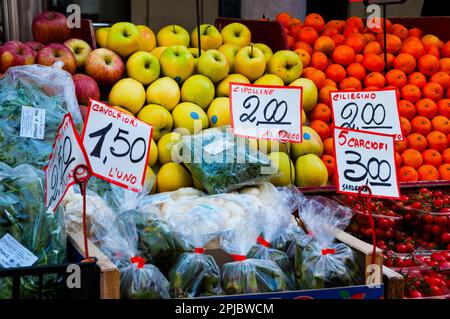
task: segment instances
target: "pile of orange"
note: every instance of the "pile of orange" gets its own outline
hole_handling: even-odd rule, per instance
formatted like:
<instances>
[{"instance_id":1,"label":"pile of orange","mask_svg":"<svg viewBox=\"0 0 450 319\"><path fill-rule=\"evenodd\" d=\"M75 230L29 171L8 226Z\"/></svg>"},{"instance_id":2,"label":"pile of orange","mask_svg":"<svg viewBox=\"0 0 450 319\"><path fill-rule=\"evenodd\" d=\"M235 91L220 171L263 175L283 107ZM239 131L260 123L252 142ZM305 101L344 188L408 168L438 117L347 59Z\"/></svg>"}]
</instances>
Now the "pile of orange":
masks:
<instances>
[{"instance_id":1,"label":"pile of orange","mask_svg":"<svg viewBox=\"0 0 450 319\"><path fill-rule=\"evenodd\" d=\"M308 14L303 22L285 13L280 13L275 19L282 24L290 48L299 54L304 64L304 72L302 76L313 81L319 90L319 102L309 115L310 126L318 132L325 144L323 161L328 165L333 154L333 141L330 127L332 120L329 92L340 90L368 90L384 88L396 88L399 98L399 109L402 127L406 140L396 143L396 157L400 182L428 181L433 180L450 180L450 41L445 43L433 35L424 35L421 29L415 28L409 30L401 24L393 24L387 19L387 73L385 73L384 44L384 36L381 28L367 28L360 17L352 17L346 20L334 20L327 22L318 14Z\"/></svg>"}]
</instances>

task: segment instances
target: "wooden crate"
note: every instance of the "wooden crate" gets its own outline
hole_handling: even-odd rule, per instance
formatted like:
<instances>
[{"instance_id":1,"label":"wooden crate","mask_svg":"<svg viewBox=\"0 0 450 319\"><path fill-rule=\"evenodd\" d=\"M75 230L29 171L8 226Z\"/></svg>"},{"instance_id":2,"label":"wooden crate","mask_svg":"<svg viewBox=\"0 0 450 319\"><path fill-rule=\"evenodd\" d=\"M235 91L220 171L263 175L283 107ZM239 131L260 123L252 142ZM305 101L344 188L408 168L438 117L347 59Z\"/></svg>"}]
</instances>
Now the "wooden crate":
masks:
<instances>
[{"instance_id":1,"label":"wooden crate","mask_svg":"<svg viewBox=\"0 0 450 319\"><path fill-rule=\"evenodd\" d=\"M109 259L106 255L102 252L90 241L88 242L89 248L89 252L92 257L96 257L98 261L97 263L101 273L100 276L100 299L120 299L120 273L118 269ZM77 249L85 256L84 241L82 233L68 233L68 238Z\"/></svg>"},{"instance_id":2,"label":"wooden crate","mask_svg":"<svg viewBox=\"0 0 450 319\"><path fill-rule=\"evenodd\" d=\"M385 299L403 299L404 295L404 278L402 275L387 267L383 266L383 278L385 290Z\"/></svg>"}]
</instances>

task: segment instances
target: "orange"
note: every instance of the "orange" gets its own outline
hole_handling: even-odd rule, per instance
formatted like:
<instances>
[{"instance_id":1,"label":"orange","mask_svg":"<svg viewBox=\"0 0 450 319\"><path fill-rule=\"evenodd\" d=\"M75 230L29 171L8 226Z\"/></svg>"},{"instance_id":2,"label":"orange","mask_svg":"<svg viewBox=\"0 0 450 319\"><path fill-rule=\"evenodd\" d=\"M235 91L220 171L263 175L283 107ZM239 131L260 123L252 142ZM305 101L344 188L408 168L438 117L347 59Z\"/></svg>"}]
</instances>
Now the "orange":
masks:
<instances>
[{"instance_id":1,"label":"orange","mask_svg":"<svg viewBox=\"0 0 450 319\"><path fill-rule=\"evenodd\" d=\"M408 143L406 139L402 141L396 141L395 144L395 151L401 154L408 148Z\"/></svg>"},{"instance_id":2,"label":"orange","mask_svg":"<svg viewBox=\"0 0 450 319\"><path fill-rule=\"evenodd\" d=\"M332 37L332 38L335 43L336 47L337 46L344 44L346 38L342 35L340 34L338 34Z\"/></svg>"},{"instance_id":3,"label":"orange","mask_svg":"<svg viewBox=\"0 0 450 319\"><path fill-rule=\"evenodd\" d=\"M423 31L421 29L417 28L413 28L411 29L410 29L408 33L409 33L409 36L420 38L422 38L423 34Z\"/></svg>"},{"instance_id":4,"label":"orange","mask_svg":"<svg viewBox=\"0 0 450 319\"><path fill-rule=\"evenodd\" d=\"M310 45L302 41L297 41L299 42L296 42L294 47L296 50L299 49L304 49L306 51L311 55L312 55L313 51Z\"/></svg>"},{"instance_id":5,"label":"orange","mask_svg":"<svg viewBox=\"0 0 450 319\"><path fill-rule=\"evenodd\" d=\"M446 116L444 117L450 118L450 99L446 98L448 99L443 99L438 102L437 104L438 110L438 114L441 115Z\"/></svg>"},{"instance_id":6,"label":"orange","mask_svg":"<svg viewBox=\"0 0 450 319\"><path fill-rule=\"evenodd\" d=\"M427 135L428 146L430 149L434 149L438 151L438 152L442 152L446 149L448 145L448 141L446 135L441 132L437 131L433 131Z\"/></svg>"},{"instance_id":7,"label":"orange","mask_svg":"<svg viewBox=\"0 0 450 319\"><path fill-rule=\"evenodd\" d=\"M354 50L350 47L346 45L338 45L333 52L332 57L332 58L334 62L343 66L346 66L354 62L355 58L355 54Z\"/></svg>"},{"instance_id":8,"label":"orange","mask_svg":"<svg viewBox=\"0 0 450 319\"><path fill-rule=\"evenodd\" d=\"M309 53L304 49L296 49L295 51L299 56L302 61L303 65L303 67L305 67L309 66L311 59L311 57Z\"/></svg>"},{"instance_id":9,"label":"orange","mask_svg":"<svg viewBox=\"0 0 450 319\"><path fill-rule=\"evenodd\" d=\"M326 75L328 79L330 79L339 84L341 82L345 79L347 75L344 67L338 64L333 64L329 65L325 72Z\"/></svg>"},{"instance_id":10,"label":"orange","mask_svg":"<svg viewBox=\"0 0 450 319\"><path fill-rule=\"evenodd\" d=\"M326 26L324 29L324 30L321 35L323 36L327 36L331 38L332 37L339 34L339 30L333 27Z\"/></svg>"},{"instance_id":11,"label":"orange","mask_svg":"<svg viewBox=\"0 0 450 319\"><path fill-rule=\"evenodd\" d=\"M325 27L325 22L321 15L320 15L316 13L311 13L306 16L304 22L304 26L308 27L312 27L314 29L319 33L323 31Z\"/></svg>"},{"instance_id":12,"label":"orange","mask_svg":"<svg viewBox=\"0 0 450 319\"><path fill-rule=\"evenodd\" d=\"M360 53L364 48L366 44L366 41L364 37L359 33L354 33L347 37L344 43L353 49L355 53Z\"/></svg>"},{"instance_id":13,"label":"orange","mask_svg":"<svg viewBox=\"0 0 450 319\"><path fill-rule=\"evenodd\" d=\"M450 41L448 41L442 46L441 50L441 54L443 58L450 58Z\"/></svg>"},{"instance_id":14,"label":"orange","mask_svg":"<svg viewBox=\"0 0 450 319\"><path fill-rule=\"evenodd\" d=\"M425 117L421 116L417 116L411 120L412 132L415 133L419 133L425 136L427 135L431 132L432 128L432 124L430 120Z\"/></svg>"},{"instance_id":15,"label":"orange","mask_svg":"<svg viewBox=\"0 0 450 319\"><path fill-rule=\"evenodd\" d=\"M426 150L427 148L427 139L422 135L418 133L413 133L407 136L408 145L408 148L416 150L420 152L422 152Z\"/></svg>"},{"instance_id":16,"label":"orange","mask_svg":"<svg viewBox=\"0 0 450 319\"><path fill-rule=\"evenodd\" d=\"M400 24L393 24L390 29L390 33L397 36L399 39L403 41L404 40L408 37L408 29L402 25Z\"/></svg>"},{"instance_id":17,"label":"orange","mask_svg":"<svg viewBox=\"0 0 450 319\"><path fill-rule=\"evenodd\" d=\"M362 63L362 62L364 59L364 55L362 54L356 54L355 57L355 62L358 63Z\"/></svg>"},{"instance_id":18,"label":"orange","mask_svg":"<svg viewBox=\"0 0 450 319\"><path fill-rule=\"evenodd\" d=\"M295 35L300 32L300 31L303 27L304 26L300 23L293 23L292 25L291 23L290 29L290 33L291 35Z\"/></svg>"},{"instance_id":19,"label":"orange","mask_svg":"<svg viewBox=\"0 0 450 319\"><path fill-rule=\"evenodd\" d=\"M289 49L293 50L292 49L294 48L295 44L295 38L289 35L287 35L286 38L287 38L287 42Z\"/></svg>"},{"instance_id":20,"label":"orange","mask_svg":"<svg viewBox=\"0 0 450 319\"><path fill-rule=\"evenodd\" d=\"M348 66L347 65L346 73L347 71L347 76L352 77L354 77L361 81L365 78L367 74L365 68L359 63L353 63Z\"/></svg>"},{"instance_id":21,"label":"orange","mask_svg":"<svg viewBox=\"0 0 450 319\"><path fill-rule=\"evenodd\" d=\"M402 45L402 40L397 36L393 34L387 34L386 40L387 38L387 52L390 53L394 54L398 52L401 49ZM382 36L381 43L383 50L384 48L384 41Z\"/></svg>"},{"instance_id":22,"label":"orange","mask_svg":"<svg viewBox=\"0 0 450 319\"><path fill-rule=\"evenodd\" d=\"M363 54L367 54L371 53L379 55L380 54L383 52L381 45L377 42L374 41L367 44L366 45L363 51Z\"/></svg>"},{"instance_id":23,"label":"orange","mask_svg":"<svg viewBox=\"0 0 450 319\"><path fill-rule=\"evenodd\" d=\"M426 98L425 98L418 101L415 106L416 106L417 115L426 117L427 118L431 120L432 119L437 115L438 111L436 103L430 99Z\"/></svg>"},{"instance_id":24,"label":"orange","mask_svg":"<svg viewBox=\"0 0 450 319\"><path fill-rule=\"evenodd\" d=\"M316 131L322 140L322 141L330 137L331 135L331 130L328 124L320 120L314 120L316 121L312 121L309 126L315 131Z\"/></svg>"},{"instance_id":25,"label":"orange","mask_svg":"<svg viewBox=\"0 0 450 319\"><path fill-rule=\"evenodd\" d=\"M431 55L437 58L438 59L440 59L440 53L439 49L435 47L432 47L428 49L425 52L426 54Z\"/></svg>"},{"instance_id":26,"label":"orange","mask_svg":"<svg viewBox=\"0 0 450 319\"><path fill-rule=\"evenodd\" d=\"M400 117L400 121L402 130L403 136L408 136L411 132L412 129L409 120L403 117Z\"/></svg>"},{"instance_id":27,"label":"orange","mask_svg":"<svg viewBox=\"0 0 450 319\"><path fill-rule=\"evenodd\" d=\"M371 53L364 55L364 60L363 58L362 64L368 71L373 72L381 72L384 70L385 64L383 59L378 55Z\"/></svg>"},{"instance_id":28,"label":"orange","mask_svg":"<svg viewBox=\"0 0 450 319\"><path fill-rule=\"evenodd\" d=\"M386 83L385 78L381 73L377 72L373 72L369 74L368 74L364 80L364 83L365 87L373 86L382 89L380 88L384 88L385 84Z\"/></svg>"},{"instance_id":29,"label":"orange","mask_svg":"<svg viewBox=\"0 0 450 319\"><path fill-rule=\"evenodd\" d=\"M359 32L358 28L350 26L345 28L342 34L345 38L347 38L351 35L354 34L359 33Z\"/></svg>"},{"instance_id":30,"label":"orange","mask_svg":"<svg viewBox=\"0 0 450 319\"><path fill-rule=\"evenodd\" d=\"M333 87L336 88L338 87L336 83L337 82L332 81L334 80L328 79L325 82L325 86Z\"/></svg>"},{"instance_id":31,"label":"orange","mask_svg":"<svg viewBox=\"0 0 450 319\"><path fill-rule=\"evenodd\" d=\"M429 150L425 150L422 154L422 156L424 160L424 164L429 165L431 165L437 168L441 165L442 165L442 158L441 154L437 151L432 149L427 149Z\"/></svg>"},{"instance_id":32,"label":"orange","mask_svg":"<svg viewBox=\"0 0 450 319\"><path fill-rule=\"evenodd\" d=\"M326 123L327 123L331 122L332 114L331 115L331 110L327 105L322 103L318 103L312 110L309 116L310 121L320 120Z\"/></svg>"},{"instance_id":33,"label":"orange","mask_svg":"<svg viewBox=\"0 0 450 319\"><path fill-rule=\"evenodd\" d=\"M405 117L406 119L411 120L415 117L416 113L415 105L410 102L405 100L401 100L400 102L399 100L399 114L401 117Z\"/></svg>"},{"instance_id":34,"label":"orange","mask_svg":"<svg viewBox=\"0 0 450 319\"><path fill-rule=\"evenodd\" d=\"M305 72L303 73L303 77L309 79L314 82L314 83L319 90L325 85L326 77L325 73L320 70L313 68L309 68L307 69L312 69L307 72Z\"/></svg>"},{"instance_id":35,"label":"orange","mask_svg":"<svg viewBox=\"0 0 450 319\"><path fill-rule=\"evenodd\" d=\"M395 59L395 56L393 54L389 53L387 55L387 68L390 69L392 68L394 59ZM384 58L384 53L382 54L380 54L380 57L384 60L382 61L386 60Z\"/></svg>"},{"instance_id":36,"label":"orange","mask_svg":"<svg viewBox=\"0 0 450 319\"><path fill-rule=\"evenodd\" d=\"M334 28L335 29L340 33L342 33L345 27L346 22L343 20L330 20L326 25L326 27Z\"/></svg>"},{"instance_id":37,"label":"orange","mask_svg":"<svg viewBox=\"0 0 450 319\"><path fill-rule=\"evenodd\" d=\"M348 77L342 81L339 86L340 89L343 90L352 89L357 90L361 90L362 88L362 86L361 81L354 77Z\"/></svg>"},{"instance_id":38,"label":"orange","mask_svg":"<svg viewBox=\"0 0 450 319\"><path fill-rule=\"evenodd\" d=\"M402 99L415 103L419 101L421 99L422 95L421 91L417 86L410 84L406 84L401 90L401 95Z\"/></svg>"},{"instance_id":39,"label":"orange","mask_svg":"<svg viewBox=\"0 0 450 319\"><path fill-rule=\"evenodd\" d=\"M297 33L296 38L298 41L302 41L306 43L311 46L313 46L315 42L318 38L319 36L317 32L314 28L305 26L307 27L304 27Z\"/></svg>"},{"instance_id":40,"label":"orange","mask_svg":"<svg viewBox=\"0 0 450 319\"><path fill-rule=\"evenodd\" d=\"M432 82L428 82L422 89L422 91L423 97L428 98L436 102L437 102L443 98L444 92L444 91L441 85L437 83Z\"/></svg>"},{"instance_id":41,"label":"orange","mask_svg":"<svg viewBox=\"0 0 450 319\"><path fill-rule=\"evenodd\" d=\"M414 71L416 67L416 59L410 54L405 53L401 53L396 57L395 58L393 62L393 67L397 69L401 70L407 74L408 74Z\"/></svg>"},{"instance_id":42,"label":"orange","mask_svg":"<svg viewBox=\"0 0 450 319\"><path fill-rule=\"evenodd\" d=\"M443 71L439 71L435 73L430 77L430 82L432 82L440 84L444 90L448 88L450 85L450 75Z\"/></svg>"},{"instance_id":43,"label":"orange","mask_svg":"<svg viewBox=\"0 0 450 319\"><path fill-rule=\"evenodd\" d=\"M402 162L404 164L402 165L414 167L412 168L417 169L423 164L423 158L420 152L414 149L407 149L401 154L402 158Z\"/></svg>"},{"instance_id":44,"label":"orange","mask_svg":"<svg viewBox=\"0 0 450 319\"><path fill-rule=\"evenodd\" d=\"M439 173L436 167L435 167L431 165L422 165L418 170L419 177L419 181L434 181L439 179Z\"/></svg>"},{"instance_id":45,"label":"orange","mask_svg":"<svg viewBox=\"0 0 450 319\"><path fill-rule=\"evenodd\" d=\"M320 36L316 41L314 45L314 49L315 51L319 51L324 53L327 55L333 52L335 45L334 41L328 36Z\"/></svg>"},{"instance_id":46,"label":"orange","mask_svg":"<svg viewBox=\"0 0 450 319\"><path fill-rule=\"evenodd\" d=\"M419 179L419 175L418 173L413 167L409 166L404 166L399 169L398 174L399 182L417 182Z\"/></svg>"},{"instance_id":47,"label":"orange","mask_svg":"<svg viewBox=\"0 0 450 319\"><path fill-rule=\"evenodd\" d=\"M322 162L324 163L327 168L328 172L328 176L331 177L335 174L336 168L336 162L334 157L329 155L323 155L321 158Z\"/></svg>"},{"instance_id":48,"label":"orange","mask_svg":"<svg viewBox=\"0 0 450 319\"><path fill-rule=\"evenodd\" d=\"M289 13L285 12L280 12L275 18L275 20L285 26L288 26L291 22L292 18Z\"/></svg>"},{"instance_id":49,"label":"orange","mask_svg":"<svg viewBox=\"0 0 450 319\"><path fill-rule=\"evenodd\" d=\"M418 72L414 72L408 75L408 84L412 84L415 85L421 89L427 83L427 79L422 73Z\"/></svg>"},{"instance_id":50,"label":"orange","mask_svg":"<svg viewBox=\"0 0 450 319\"><path fill-rule=\"evenodd\" d=\"M440 59L440 71L444 71L445 72L448 74L450 74L450 58L448 57L446 58L444 58Z\"/></svg>"},{"instance_id":51,"label":"orange","mask_svg":"<svg viewBox=\"0 0 450 319\"><path fill-rule=\"evenodd\" d=\"M436 47L436 48L440 49L441 46L439 38L433 35L429 34L426 35L421 38L421 39L425 49L428 49L432 47Z\"/></svg>"},{"instance_id":52,"label":"orange","mask_svg":"<svg viewBox=\"0 0 450 319\"><path fill-rule=\"evenodd\" d=\"M418 59L425 54L425 50L422 43L418 38L411 37L409 38L403 42L402 47L400 51L402 53L407 53L411 55L416 59Z\"/></svg>"},{"instance_id":53,"label":"orange","mask_svg":"<svg viewBox=\"0 0 450 319\"><path fill-rule=\"evenodd\" d=\"M446 91L446 98L450 98L450 89L449 87Z\"/></svg>"},{"instance_id":54,"label":"orange","mask_svg":"<svg viewBox=\"0 0 450 319\"><path fill-rule=\"evenodd\" d=\"M433 117L432 122L433 130L441 132L447 135L448 134L450 134L450 121L448 117L440 115Z\"/></svg>"},{"instance_id":55,"label":"orange","mask_svg":"<svg viewBox=\"0 0 450 319\"><path fill-rule=\"evenodd\" d=\"M374 35L367 33L363 33L365 34L362 34L365 39L366 43L374 42L376 39Z\"/></svg>"},{"instance_id":56,"label":"orange","mask_svg":"<svg viewBox=\"0 0 450 319\"><path fill-rule=\"evenodd\" d=\"M328 59L326 55L322 52L314 52L311 57L311 63L310 65L315 68L322 71L325 71L328 65Z\"/></svg>"},{"instance_id":57,"label":"orange","mask_svg":"<svg viewBox=\"0 0 450 319\"><path fill-rule=\"evenodd\" d=\"M359 30L361 30L364 28L364 24L362 19L359 17L354 16L349 18L348 18L345 23L345 26L348 27L354 27Z\"/></svg>"},{"instance_id":58,"label":"orange","mask_svg":"<svg viewBox=\"0 0 450 319\"><path fill-rule=\"evenodd\" d=\"M438 170L439 174L439 178L440 180L444 180L449 181L450 179L450 164L446 163L446 164L441 165Z\"/></svg>"},{"instance_id":59,"label":"orange","mask_svg":"<svg viewBox=\"0 0 450 319\"><path fill-rule=\"evenodd\" d=\"M397 169L399 169L400 168L402 164L402 160L401 155L397 152L395 152L395 160Z\"/></svg>"},{"instance_id":60,"label":"orange","mask_svg":"<svg viewBox=\"0 0 450 319\"><path fill-rule=\"evenodd\" d=\"M337 88L329 86L324 86L319 90L319 94L318 101L328 106L331 106L331 100L330 93L333 92L337 91Z\"/></svg>"},{"instance_id":61,"label":"orange","mask_svg":"<svg viewBox=\"0 0 450 319\"><path fill-rule=\"evenodd\" d=\"M417 65L419 72L420 72L426 76L430 76L439 70L440 65L439 63L439 59L435 56L430 54L426 54L419 58Z\"/></svg>"},{"instance_id":62,"label":"orange","mask_svg":"<svg viewBox=\"0 0 450 319\"><path fill-rule=\"evenodd\" d=\"M445 149L442 153L441 152L442 158L444 163L446 164L450 163L450 148Z\"/></svg>"},{"instance_id":63,"label":"orange","mask_svg":"<svg viewBox=\"0 0 450 319\"><path fill-rule=\"evenodd\" d=\"M388 72L385 77L387 85L394 86L400 89L407 84L407 79L406 75L403 71L395 69L393 69Z\"/></svg>"},{"instance_id":64,"label":"orange","mask_svg":"<svg viewBox=\"0 0 450 319\"><path fill-rule=\"evenodd\" d=\"M325 155L329 155L334 156L335 152L334 151L334 141L332 137L328 138L323 141L324 149L323 154Z\"/></svg>"}]
</instances>

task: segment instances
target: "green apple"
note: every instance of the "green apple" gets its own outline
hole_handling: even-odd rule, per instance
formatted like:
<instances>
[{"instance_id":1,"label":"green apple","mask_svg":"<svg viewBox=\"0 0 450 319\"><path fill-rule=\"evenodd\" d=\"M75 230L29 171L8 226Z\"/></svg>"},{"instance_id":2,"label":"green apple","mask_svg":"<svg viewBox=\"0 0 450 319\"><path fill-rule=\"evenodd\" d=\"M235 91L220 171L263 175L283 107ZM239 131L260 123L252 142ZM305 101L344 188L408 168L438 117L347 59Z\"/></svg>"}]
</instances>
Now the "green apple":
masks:
<instances>
[{"instance_id":1,"label":"green apple","mask_svg":"<svg viewBox=\"0 0 450 319\"><path fill-rule=\"evenodd\" d=\"M318 187L327 185L328 181L328 171L325 165L322 161L317 155L313 154L308 154L298 158L295 165L296 173L295 185L298 187Z\"/></svg>"},{"instance_id":2,"label":"green apple","mask_svg":"<svg viewBox=\"0 0 450 319\"><path fill-rule=\"evenodd\" d=\"M200 29L201 47L203 50L218 49L222 44L222 37L220 33L214 25L208 24L201 24ZM192 47L198 48L198 31L197 27L191 32L191 43Z\"/></svg>"},{"instance_id":3,"label":"green apple","mask_svg":"<svg viewBox=\"0 0 450 319\"><path fill-rule=\"evenodd\" d=\"M137 27L140 33L139 42L140 50L143 51L150 52L154 49L156 48L156 38L154 33L149 27L142 25L138 25Z\"/></svg>"},{"instance_id":4,"label":"green apple","mask_svg":"<svg viewBox=\"0 0 450 319\"><path fill-rule=\"evenodd\" d=\"M191 53L194 58L194 74L198 73L197 71L197 67L199 56L200 58L199 49L197 48L188 48L189 52ZM202 50L201 49L201 54L202 54L206 51Z\"/></svg>"},{"instance_id":5,"label":"green apple","mask_svg":"<svg viewBox=\"0 0 450 319\"><path fill-rule=\"evenodd\" d=\"M77 64L77 68L83 68L85 65L87 57L92 51L92 49L88 43L80 39L70 39L64 42L65 47L66 46L74 53L76 60Z\"/></svg>"},{"instance_id":6,"label":"green apple","mask_svg":"<svg viewBox=\"0 0 450 319\"><path fill-rule=\"evenodd\" d=\"M184 102L191 102L199 106L204 110L208 108L214 98L215 94L215 90L214 85L210 79L202 75L198 74L190 77L184 82L181 91L181 100Z\"/></svg>"},{"instance_id":7,"label":"green apple","mask_svg":"<svg viewBox=\"0 0 450 319\"><path fill-rule=\"evenodd\" d=\"M318 156L322 156L324 147L323 143L319 135L311 128L307 126L303 126L303 134L301 143L291 143L293 158L296 159L302 156L308 154L314 154Z\"/></svg>"},{"instance_id":8,"label":"green apple","mask_svg":"<svg viewBox=\"0 0 450 319\"><path fill-rule=\"evenodd\" d=\"M298 79L301 75L303 70L303 64L298 54L292 51L288 50L283 50L275 53L272 57L269 62L268 71L269 73L278 75L284 82L287 85Z\"/></svg>"},{"instance_id":9,"label":"green apple","mask_svg":"<svg viewBox=\"0 0 450 319\"><path fill-rule=\"evenodd\" d=\"M153 127L153 140L158 141L163 135L172 131L173 125L173 119L169 111L165 108L159 105L154 104L150 104L143 107L141 111L138 113L137 118L142 121L145 122Z\"/></svg>"},{"instance_id":10,"label":"green apple","mask_svg":"<svg viewBox=\"0 0 450 319\"><path fill-rule=\"evenodd\" d=\"M237 54L241 48L241 47L237 45L232 43L228 43L221 46L218 50L223 54L224 54L228 61L230 66L230 73L234 73L234 61Z\"/></svg>"},{"instance_id":11,"label":"green apple","mask_svg":"<svg viewBox=\"0 0 450 319\"><path fill-rule=\"evenodd\" d=\"M229 98L225 97L220 97L213 100L209 107L207 111L209 122L211 127L220 127L230 125L231 122L230 117L230 103Z\"/></svg>"},{"instance_id":12,"label":"green apple","mask_svg":"<svg viewBox=\"0 0 450 319\"><path fill-rule=\"evenodd\" d=\"M121 22L113 25L109 31L107 43L108 49L112 50L119 54L123 58L125 58L136 52L140 50L140 32L136 25L128 22Z\"/></svg>"},{"instance_id":13,"label":"green apple","mask_svg":"<svg viewBox=\"0 0 450 319\"><path fill-rule=\"evenodd\" d=\"M273 164L277 169L278 173L271 177L270 180L271 183L276 186L285 186L294 184L296 175L294 165L288 154L281 152L274 152L267 155L271 160Z\"/></svg>"},{"instance_id":14,"label":"green apple","mask_svg":"<svg viewBox=\"0 0 450 319\"><path fill-rule=\"evenodd\" d=\"M188 32L182 27L178 25L170 25L163 28L158 32L157 36L157 40L158 46L167 46L167 47L171 46L180 45L188 48L190 41L190 37Z\"/></svg>"},{"instance_id":15,"label":"green apple","mask_svg":"<svg viewBox=\"0 0 450 319\"><path fill-rule=\"evenodd\" d=\"M130 78L126 78L119 81L114 85L110 92L109 97L109 104L111 105L123 107L132 113L137 114L141 109L145 103L145 90L143 85L139 82L135 80Z\"/></svg>"},{"instance_id":16,"label":"green apple","mask_svg":"<svg viewBox=\"0 0 450 319\"><path fill-rule=\"evenodd\" d=\"M152 54L159 60L162 53L167 47L157 47L153 49L150 53Z\"/></svg>"},{"instance_id":17,"label":"green apple","mask_svg":"<svg viewBox=\"0 0 450 319\"><path fill-rule=\"evenodd\" d=\"M189 102L184 102L176 106L172 113L174 121L174 125L178 132L183 135L189 134L191 135L196 134L200 132L204 129L208 129L208 118L204 110L197 105L193 103Z\"/></svg>"},{"instance_id":18,"label":"green apple","mask_svg":"<svg viewBox=\"0 0 450 319\"><path fill-rule=\"evenodd\" d=\"M160 65L158 59L149 52L142 51L138 51L131 56L128 60L126 64L126 68L128 76L140 82L145 86L150 84L160 77Z\"/></svg>"},{"instance_id":19,"label":"green apple","mask_svg":"<svg viewBox=\"0 0 450 319\"><path fill-rule=\"evenodd\" d=\"M177 45L166 48L162 53L160 57L160 63L163 75L173 78L179 84L185 81L189 77L193 74L194 68L194 58L187 48L183 46Z\"/></svg>"},{"instance_id":20,"label":"green apple","mask_svg":"<svg viewBox=\"0 0 450 319\"><path fill-rule=\"evenodd\" d=\"M268 64L273 55L273 52L271 48L265 44L261 43L254 43L256 44L252 44L257 48L260 49L264 54L265 59L266 63L267 67L268 65Z\"/></svg>"},{"instance_id":21,"label":"green apple","mask_svg":"<svg viewBox=\"0 0 450 319\"><path fill-rule=\"evenodd\" d=\"M259 85L282 86L284 86L284 83L282 79L278 76L274 74L266 74L254 82L254 84Z\"/></svg>"},{"instance_id":22,"label":"green apple","mask_svg":"<svg viewBox=\"0 0 450 319\"><path fill-rule=\"evenodd\" d=\"M208 50L200 57L197 65L197 69L198 73L208 77L212 81L215 83L219 82L228 76L229 72L229 64L225 56L217 50Z\"/></svg>"},{"instance_id":23,"label":"green apple","mask_svg":"<svg viewBox=\"0 0 450 319\"><path fill-rule=\"evenodd\" d=\"M111 28L100 28L95 31L96 40L100 48L107 48L108 40L108 36L110 29Z\"/></svg>"},{"instance_id":24,"label":"green apple","mask_svg":"<svg viewBox=\"0 0 450 319\"><path fill-rule=\"evenodd\" d=\"M238 74L231 74L228 76L218 84L216 92L216 96L219 97L229 97L229 85L231 82L238 83L250 84L250 82L244 75Z\"/></svg>"},{"instance_id":25,"label":"green apple","mask_svg":"<svg viewBox=\"0 0 450 319\"><path fill-rule=\"evenodd\" d=\"M301 78L297 80L296 80L289 85L291 86L302 87L303 89L302 93L303 95L302 100L302 104L303 110L307 113L313 109L316 106L318 98L318 91L316 86L313 81L310 80L305 78Z\"/></svg>"},{"instance_id":26,"label":"green apple","mask_svg":"<svg viewBox=\"0 0 450 319\"><path fill-rule=\"evenodd\" d=\"M243 24L239 23L231 23L223 28L221 33L224 43L233 43L238 45L241 47L245 47L251 44L251 33L249 29Z\"/></svg>"},{"instance_id":27,"label":"green apple","mask_svg":"<svg viewBox=\"0 0 450 319\"><path fill-rule=\"evenodd\" d=\"M173 147L181 141L182 141L182 135L178 133L174 132L172 132L164 135L159 139L158 144L158 159L160 164L162 165L173 161L172 156L172 151Z\"/></svg>"},{"instance_id":28,"label":"green apple","mask_svg":"<svg viewBox=\"0 0 450 319\"><path fill-rule=\"evenodd\" d=\"M147 104L157 104L162 106L166 108L170 112L179 104L181 95L179 86L176 81L169 77L164 77L157 80L150 85L147 90Z\"/></svg>"},{"instance_id":29,"label":"green apple","mask_svg":"<svg viewBox=\"0 0 450 319\"><path fill-rule=\"evenodd\" d=\"M290 147L290 143L281 143L277 141L273 140L269 140L262 139L258 140L259 151L265 154L267 154L275 152L280 152L289 153Z\"/></svg>"},{"instance_id":30,"label":"green apple","mask_svg":"<svg viewBox=\"0 0 450 319\"><path fill-rule=\"evenodd\" d=\"M265 73L266 64L263 52L259 49L253 46L248 46L241 49L236 56L234 63L234 67L236 72L245 76L252 82L256 81L259 78Z\"/></svg>"}]
</instances>

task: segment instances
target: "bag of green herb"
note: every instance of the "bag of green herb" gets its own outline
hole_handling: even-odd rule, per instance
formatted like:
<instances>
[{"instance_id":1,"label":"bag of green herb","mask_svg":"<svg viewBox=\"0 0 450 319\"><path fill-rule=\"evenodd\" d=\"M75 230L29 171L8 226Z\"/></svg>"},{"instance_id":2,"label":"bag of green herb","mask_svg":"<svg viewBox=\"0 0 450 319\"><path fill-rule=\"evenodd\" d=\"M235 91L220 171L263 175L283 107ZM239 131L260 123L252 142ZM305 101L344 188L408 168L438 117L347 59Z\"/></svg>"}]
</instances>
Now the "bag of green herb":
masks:
<instances>
[{"instance_id":1,"label":"bag of green herb","mask_svg":"<svg viewBox=\"0 0 450 319\"><path fill-rule=\"evenodd\" d=\"M250 144L249 140L233 135L229 128L222 127L206 130L196 135L183 137L183 141L176 145L181 160L187 167L193 175L204 187L211 194L216 194L227 193L247 185L251 185L268 180L270 176L276 172L270 159L264 154L253 148Z\"/></svg>"},{"instance_id":2,"label":"bag of green herb","mask_svg":"<svg viewBox=\"0 0 450 319\"><path fill-rule=\"evenodd\" d=\"M351 248L345 244L341 243L335 243L336 234L337 230L343 230L348 226L353 214L351 210L338 204L334 201L323 197L313 197L302 204L299 208L299 215L308 232L314 239L303 249L301 271L300 270L301 277L296 279L300 282L300 289L315 289L350 286L360 284L359 272L359 267L354 254Z\"/></svg>"}]
</instances>

